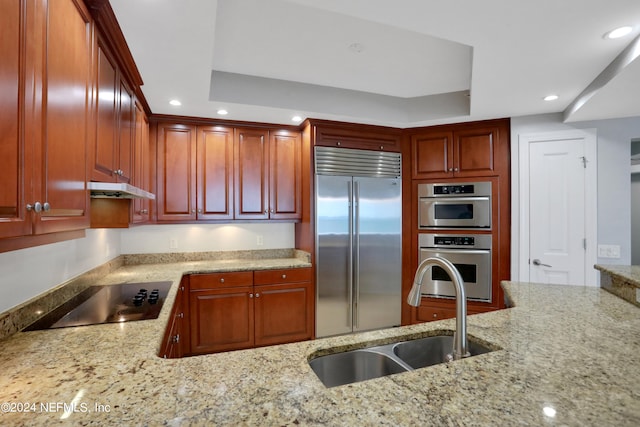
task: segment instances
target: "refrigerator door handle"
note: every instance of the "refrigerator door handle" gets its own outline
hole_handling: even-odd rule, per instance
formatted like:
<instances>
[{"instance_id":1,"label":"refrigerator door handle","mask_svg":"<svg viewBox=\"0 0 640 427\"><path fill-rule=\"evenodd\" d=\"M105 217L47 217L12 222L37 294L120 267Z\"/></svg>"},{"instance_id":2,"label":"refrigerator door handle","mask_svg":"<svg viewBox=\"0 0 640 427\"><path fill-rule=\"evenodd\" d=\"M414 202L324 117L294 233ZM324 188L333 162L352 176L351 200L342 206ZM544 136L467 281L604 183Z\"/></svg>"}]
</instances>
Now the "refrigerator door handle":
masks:
<instances>
[{"instance_id":1,"label":"refrigerator door handle","mask_svg":"<svg viewBox=\"0 0 640 427\"><path fill-rule=\"evenodd\" d=\"M353 267L355 272L354 277L354 293L355 305L353 320L354 318L354 329L359 329L359 307L360 285L360 270L359 266L360 262L360 191L359 181L354 181L354 217L355 229L354 236L355 234L354 253L355 253Z\"/></svg>"},{"instance_id":2,"label":"refrigerator door handle","mask_svg":"<svg viewBox=\"0 0 640 427\"><path fill-rule=\"evenodd\" d=\"M353 307L354 294L353 289L353 279L354 275L353 258L354 233L353 212L354 209L353 204L353 183L350 181L347 182L348 202L349 209L348 216L348 223L349 245L348 252L349 256L348 265L348 277L347 282L349 299L348 310L347 324L349 328L353 328L353 320L354 316Z\"/></svg>"}]
</instances>

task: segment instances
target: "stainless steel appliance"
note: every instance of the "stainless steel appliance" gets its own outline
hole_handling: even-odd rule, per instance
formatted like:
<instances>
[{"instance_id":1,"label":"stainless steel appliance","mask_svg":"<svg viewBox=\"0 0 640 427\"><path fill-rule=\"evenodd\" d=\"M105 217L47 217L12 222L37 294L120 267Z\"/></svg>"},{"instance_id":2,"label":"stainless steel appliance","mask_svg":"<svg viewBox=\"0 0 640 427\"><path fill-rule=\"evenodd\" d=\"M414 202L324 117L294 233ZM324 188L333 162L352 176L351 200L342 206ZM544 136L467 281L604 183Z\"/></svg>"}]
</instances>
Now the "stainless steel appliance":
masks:
<instances>
[{"instance_id":1,"label":"stainless steel appliance","mask_svg":"<svg viewBox=\"0 0 640 427\"><path fill-rule=\"evenodd\" d=\"M316 209L316 336L320 337L393 326L401 324L401 274L402 256L401 233L402 218L401 181L401 157L399 153L395 153L325 147L316 147L315 155Z\"/></svg>"},{"instance_id":2,"label":"stainless steel appliance","mask_svg":"<svg viewBox=\"0 0 640 427\"><path fill-rule=\"evenodd\" d=\"M492 236L488 234L472 234L460 235L428 234L419 234L418 242L419 250L419 262L429 257L437 256L451 261L459 271L464 282L467 299L485 302L492 302ZM455 292L453 284L447 273L435 265L424 278L422 289L423 294L431 297L454 298Z\"/></svg>"},{"instance_id":3,"label":"stainless steel appliance","mask_svg":"<svg viewBox=\"0 0 640 427\"><path fill-rule=\"evenodd\" d=\"M418 185L418 195L419 201L418 206L419 228L424 229L463 228L472 228L491 229L491 181L484 182L458 183L431 183Z\"/></svg>"},{"instance_id":4,"label":"stainless steel appliance","mask_svg":"<svg viewBox=\"0 0 640 427\"><path fill-rule=\"evenodd\" d=\"M108 323L115 323L141 320L154 319L158 317L171 285L171 281L155 282L130 283L89 287L73 298L24 329L28 331Z\"/></svg>"}]
</instances>

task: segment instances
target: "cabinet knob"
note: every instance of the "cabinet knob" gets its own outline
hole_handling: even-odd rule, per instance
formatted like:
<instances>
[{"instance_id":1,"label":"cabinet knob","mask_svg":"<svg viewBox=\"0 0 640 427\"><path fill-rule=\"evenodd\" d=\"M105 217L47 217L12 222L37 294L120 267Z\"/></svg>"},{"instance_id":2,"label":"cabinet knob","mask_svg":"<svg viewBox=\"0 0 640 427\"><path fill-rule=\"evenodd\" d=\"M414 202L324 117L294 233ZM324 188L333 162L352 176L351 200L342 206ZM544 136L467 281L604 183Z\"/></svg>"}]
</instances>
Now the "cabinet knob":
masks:
<instances>
[{"instance_id":1,"label":"cabinet knob","mask_svg":"<svg viewBox=\"0 0 640 427\"><path fill-rule=\"evenodd\" d=\"M267 215L268 214L268 210L265 209L264 214Z\"/></svg>"},{"instance_id":2,"label":"cabinet knob","mask_svg":"<svg viewBox=\"0 0 640 427\"><path fill-rule=\"evenodd\" d=\"M30 212L30 211L34 210L34 205L30 204L27 204L26 206L26 210Z\"/></svg>"},{"instance_id":3,"label":"cabinet knob","mask_svg":"<svg viewBox=\"0 0 640 427\"><path fill-rule=\"evenodd\" d=\"M257 298L261 295L258 293L256 293L255 296Z\"/></svg>"},{"instance_id":4,"label":"cabinet knob","mask_svg":"<svg viewBox=\"0 0 640 427\"><path fill-rule=\"evenodd\" d=\"M146 209L142 209L140 212L140 214L146 215L147 213L148 215L148 210Z\"/></svg>"},{"instance_id":5,"label":"cabinet knob","mask_svg":"<svg viewBox=\"0 0 640 427\"><path fill-rule=\"evenodd\" d=\"M380 150L384 150L384 146L381 145L380 148Z\"/></svg>"},{"instance_id":6,"label":"cabinet knob","mask_svg":"<svg viewBox=\"0 0 640 427\"><path fill-rule=\"evenodd\" d=\"M197 211L198 213L202 213L202 209L198 209Z\"/></svg>"},{"instance_id":7,"label":"cabinet knob","mask_svg":"<svg viewBox=\"0 0 640 427\"><path fill-rule=\"evenodd\" d=\"M180 289L180 291L184 291L185 287L184 289L184 286L181 286Z\"/></svg>"},{"instance_id":8,"label":"cabinet knob","mask_svg":"<svg viewBox=\"0 0 640 427\"><path fill-rule=\"evenodd\" d=\"M221 278L220 281L220 283L225 283L225 282L224 278Z\"/></svg>"},{"instance_id":9,"label":"cabinet knob","mask_svg":"<svg viewBox=\"0 0 640 427\"><path fill-rule=\"evenodd\" d=\"M49 203L47 202L46 201L43 205L43 211L46 212L50 211L51 207Z\"/></svg>"},{"instance_id":10,"label":"cabinet knob","mask_svg":"<svg viewBox=\"0 0 640 427\"><path fill-rule=\"evenodd\" d=\"M435 312L433 315L434 318L437 318L437 314Z\"/></svg>"},{"instance_id":11,"label":"cabinet knob","mask_svg":"<svg viewBox=\"0 0 640 427\"><path fill-rule=\"evenodd\" d=\"M456 167L455 169L454 167L454 171L458 172L456 171L460 170Z\"/></svg>"},{"instance_id":12,"label":"cabinet knob","mask_svg":"<svg viewBox=\"0 0 640 427\"><path fill-rule=\"evenodd\" d=\"M274 213L275 212L273 208L270 210L270 213Z\"/></svg>"},{"instance_id":13,"label":"cabinet knob","mask_svg":"<svg viewBox=\"0 0 640 427\"><path fill-rule=\"evenodd\" d=\"M448 171L451 172L453 171L453 168L448 168Z\"/></svg>"},{"instance_id":14,"label":"cabinet knob","mask_svg":"<svg viewBox=\"0 0 640 427\"><path fill-rule=\"evenodd\" d=\"M341 142L339 140L336 144L337 146L341 146Z\"/></svg>"},{"instance_id":15,"label":"cabinet knob","mask_svg":"<svg viewBox=\"0 0 640 427\"><path fill-rule=\"evenodd\" d=\"M180 339L180 335L179 334L174 336L173 336L171 341L173 342L171 343L179 343Z\"/></svg>"},{"instance_id":16,"label":"cabinet knob","mask_svg":"<svg viewBox=\"0 0 640 427\"><path fill-rule=\"evenodd\" d=\"M191 210L192 213L196 213L196 210L194 209Z\"/></svg>"},{"instance_id":17,"label":"cabinet knob","mask_svg":"<svg viewBox=\"0 0 640 427\"><path fill-rule=\"evenodd\" d=\"M282 274L282 279L286 279L286 274Z\"/></svg>"},{"instance_id":18,"label":"cabinet knob","mask_svg":"<svg viewBox=\"0 0 640 427\"><path fill-rule=\"evenodd\" d=\"M179 313L177 317L182 318L184 318L184 313L182 312L180 313Z\"/></svg>"},{"instance_id":19,"label":"cabinet knob","mask_svg":"<svg viewBox=\"0 0 640 427\"><path fill-rule=\"evenodd\" d=\"M249 298L253 298L253 294L251 292L249 295Z\"/></svg>"}]
</instances>

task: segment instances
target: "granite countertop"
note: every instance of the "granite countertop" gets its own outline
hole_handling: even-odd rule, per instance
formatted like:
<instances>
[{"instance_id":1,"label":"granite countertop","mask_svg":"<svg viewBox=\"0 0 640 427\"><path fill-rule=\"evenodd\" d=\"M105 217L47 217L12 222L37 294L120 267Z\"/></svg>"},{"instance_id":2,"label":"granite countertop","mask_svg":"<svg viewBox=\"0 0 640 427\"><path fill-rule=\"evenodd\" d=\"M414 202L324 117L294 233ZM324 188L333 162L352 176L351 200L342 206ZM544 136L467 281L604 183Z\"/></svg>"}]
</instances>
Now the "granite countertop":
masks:
<instances>
[{"instance_id":1,"label":"granite countertop","mask_svg":"<svg viewBox=\"0 0 640 427\"><path fill-rule=\"evenodd\" d=\"M601 271L601 279L600 284L602 288L639 307L640 307L640 266L634 265L595 265L596 269Z\"/></svg>"},{"instance_id":2,"label":"granite countertop","mask_svg":"<svg viewBox=\"0 0 640 427\"><path fill-rule=\"evenodd\" d=\"M599 288L504 282L504 287L515 308L469 316L468 335L502 349L458 361L372 380L326 389L309 367L308 358L315 354L430 335L454 328L454 319L277 346L169 360L156 356L172 304L166 304L157 320L18 333L0 342L0 381L1 425L52 425L70 423L77 425L346 425L568 425L640 425L640 372L640 309ZM205 262L121 267L103 280L108 284L120 281L174 280L168 299L174 298L181 274L212 268ZM76 411L64 415L64 406L74 402ZM544 407L555 409L555 416L544 415Z\"/></svg>"}]
</instances>

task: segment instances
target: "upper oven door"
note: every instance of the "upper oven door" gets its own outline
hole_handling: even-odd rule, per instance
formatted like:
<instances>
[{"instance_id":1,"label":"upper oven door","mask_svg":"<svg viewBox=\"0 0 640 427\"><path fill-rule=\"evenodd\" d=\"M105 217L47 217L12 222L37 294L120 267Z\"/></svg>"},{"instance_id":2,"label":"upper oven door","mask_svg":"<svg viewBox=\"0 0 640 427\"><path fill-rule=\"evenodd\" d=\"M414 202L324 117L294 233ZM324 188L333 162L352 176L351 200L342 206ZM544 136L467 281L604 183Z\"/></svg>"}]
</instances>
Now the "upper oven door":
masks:
<instances>
[{"instance_id":1,"label":"upper oven door","mask_svg":"<svg viewBox=\"0 0 640 427\"><path fill-rule=\"evenodd\" d=\"M459 228L474 228L491 229L491 206L490 197L486 196L480 197L421 198L420 197L418 206L419 228L422 229Z\"/></svg>"}]
</instances>

